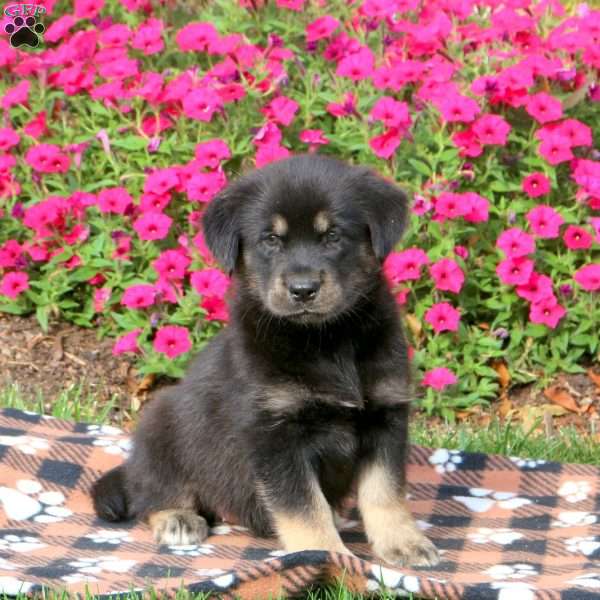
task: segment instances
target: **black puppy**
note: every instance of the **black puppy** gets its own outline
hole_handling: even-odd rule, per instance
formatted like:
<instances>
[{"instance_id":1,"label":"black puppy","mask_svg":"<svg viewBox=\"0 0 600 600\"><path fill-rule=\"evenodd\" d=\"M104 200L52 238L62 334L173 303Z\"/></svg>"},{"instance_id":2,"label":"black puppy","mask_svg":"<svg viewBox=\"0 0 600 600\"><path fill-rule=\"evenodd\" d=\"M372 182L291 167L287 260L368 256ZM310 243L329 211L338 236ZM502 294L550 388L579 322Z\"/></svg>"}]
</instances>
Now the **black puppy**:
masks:
<instances>
[{"instance_id":1,"label":"black puppy","mask_svg":"<svg viewBox=\"0 0 600 600\"><path fill-rule=\"evenodd\" d=\"M242 177L225 189L208 207L204 216L205 240L217 259L233 274L234 289L230 324L206 346L181 383L163 393L146 407L135 435L132 455L124 465L105 474L93 487L94 506L99 516L112 522L137 516L149 520L156 540L163 544L198 543L208 534L207 522L219 517L233 518L259 536L276 534L287 551L314 549L347 552L336 529L332 511L355 485L366 532L376 554L386 561L400 565L433 565L439 560L435 547L419 530L405 502L405 458L410 395L407 349L394 300L381 273L381 262L401 236L406 221L407 203L404 193L369 170L317 155L302 155L272 164Z\"/></svg>"}]
</instances>

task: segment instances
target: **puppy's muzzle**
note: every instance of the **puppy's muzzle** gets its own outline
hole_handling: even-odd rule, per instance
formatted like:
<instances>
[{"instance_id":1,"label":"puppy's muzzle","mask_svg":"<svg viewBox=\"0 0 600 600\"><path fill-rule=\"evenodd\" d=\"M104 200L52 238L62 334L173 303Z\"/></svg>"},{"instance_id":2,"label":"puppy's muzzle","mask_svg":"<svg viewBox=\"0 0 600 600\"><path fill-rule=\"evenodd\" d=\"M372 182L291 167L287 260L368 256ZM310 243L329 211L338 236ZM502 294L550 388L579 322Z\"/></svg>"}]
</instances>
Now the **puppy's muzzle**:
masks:
<instances>
[{"instance_id":1,"label":"puppy's muzzle","mask_svg":"<svg viewBox=\"0 0 600 600\"><path fill-rule=\"evenodd\" d=\"M301 275L289 278L287 283L289 296L294 303L306 303L314 301L321 287L321 282L313 277Z\"/></svg>"}]
</instances>

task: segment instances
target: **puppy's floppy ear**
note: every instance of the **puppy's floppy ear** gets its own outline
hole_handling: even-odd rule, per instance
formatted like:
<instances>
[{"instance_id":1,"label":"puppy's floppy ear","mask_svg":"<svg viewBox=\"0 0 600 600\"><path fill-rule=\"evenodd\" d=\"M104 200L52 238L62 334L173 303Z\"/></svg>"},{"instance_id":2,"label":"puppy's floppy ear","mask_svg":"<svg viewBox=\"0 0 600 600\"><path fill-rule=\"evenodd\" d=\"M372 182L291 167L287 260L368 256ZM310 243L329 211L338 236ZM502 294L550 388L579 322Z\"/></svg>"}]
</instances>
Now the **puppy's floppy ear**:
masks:
<instances>
[{"instance_id":1,"label":"puppy's floppy ear","mask_svg":"<svg viewBox=\"0 0 600 600\"><path fill-rule=\"evenodd\" d=\"M372 246L377 259L384 259L399 240L406 226L409 200L406 193L394 184L384 179L371 170L365 169L357 180L357 190L361 197L361 203L364 208L370 233Z\"/></svg>"},{"instance_id":2,"label":"puppy's floppy ear","mask_svg":"<svg viewBox=\"0 0 600 600\"><path fill-rule=\"evenodd\" d=\"M240 249L239 209L244 197L239 193L239 186L232 184L219 193L211 202L205 210L202 219L205 240L208 247L217 260L227 272L231 273L235 267Z\"/></svg>"}]
</instances>

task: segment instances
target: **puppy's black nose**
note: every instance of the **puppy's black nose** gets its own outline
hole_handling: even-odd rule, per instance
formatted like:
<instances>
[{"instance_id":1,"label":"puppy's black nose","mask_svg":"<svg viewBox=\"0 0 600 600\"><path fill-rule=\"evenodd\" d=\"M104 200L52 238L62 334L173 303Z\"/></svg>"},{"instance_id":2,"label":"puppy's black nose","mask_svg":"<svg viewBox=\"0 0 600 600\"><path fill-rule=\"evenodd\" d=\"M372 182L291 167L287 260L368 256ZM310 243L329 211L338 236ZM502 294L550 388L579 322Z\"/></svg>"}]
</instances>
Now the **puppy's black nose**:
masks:
<instances>
[{"instance_id":1,"label":"puppy's black nose","mask_svg":"<svg viewBox=\"0 0 600 600\"><path fill-rule=\"evenodd\" d=\"M320 281L312 278L304 277L298 277L288 282L288 290L293 300L299 302L305 302L313 300L316 296L321 286Z\"/></svg>"}]
</instances>

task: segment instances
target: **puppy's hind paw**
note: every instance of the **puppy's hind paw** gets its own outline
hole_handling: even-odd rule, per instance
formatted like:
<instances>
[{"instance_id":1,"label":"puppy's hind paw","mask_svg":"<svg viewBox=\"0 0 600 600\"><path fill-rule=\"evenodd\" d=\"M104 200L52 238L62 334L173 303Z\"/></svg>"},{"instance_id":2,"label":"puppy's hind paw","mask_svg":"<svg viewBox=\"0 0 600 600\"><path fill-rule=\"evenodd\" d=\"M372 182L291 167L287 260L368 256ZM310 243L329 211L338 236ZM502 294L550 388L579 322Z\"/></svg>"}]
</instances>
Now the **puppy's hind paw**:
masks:
<instances>
[{"instance_id":1,"label":"puppy's hind paw","mask_svg":"<svg viewBox=\"0 0 600 600\"><path fill-rule=\"evenodd\" d=\"M206 520L201 516L190 510L165 510L151 514L149 520L155 541L160 544L169 545L185 545L201 543L208 535L208 526Z\"/></svg>"},{"instance_id":2,"label":"puppy's hind paw","mask_svg":"<svg viewBox=\"0 0 600 600\"><path fill-rule=\"evenodd\" d=\"M423 536L417 539L399 540L395 544L384 547L373 546L375 553L388 563L401 567L416 566L430 567L438 564L440 560L440 556L438 551L432 542L427 538Z\"/></svg>"}]
</instances>

